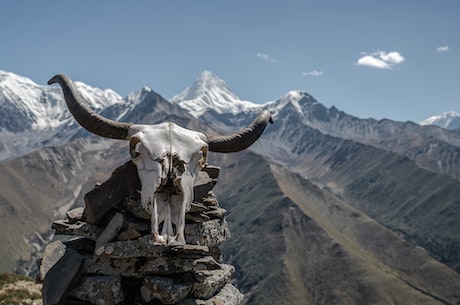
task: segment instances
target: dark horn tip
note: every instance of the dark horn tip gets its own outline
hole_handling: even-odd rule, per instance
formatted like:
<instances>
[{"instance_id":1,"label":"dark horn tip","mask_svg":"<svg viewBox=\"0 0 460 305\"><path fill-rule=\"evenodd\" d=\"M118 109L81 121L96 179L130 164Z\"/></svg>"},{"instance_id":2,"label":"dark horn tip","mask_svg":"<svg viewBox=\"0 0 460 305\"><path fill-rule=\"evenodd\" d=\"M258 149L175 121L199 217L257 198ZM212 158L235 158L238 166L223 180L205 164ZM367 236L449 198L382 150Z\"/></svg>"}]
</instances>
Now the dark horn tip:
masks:
<instances>
[{"instance_id":1,"label":"dark horn tip","mask_svg":"<svg viewBox=\"0 0 460 305\"><path fill-rule=\"evenodd\" d=\"M47 81L48 85L55 84L53 83L58 83L58 78L59 78L63 77L59 74L54 76L49 80Z\"/></svg>"},{"instance_id":2,"label":"dark horn tip","mask_svg":"<svg viewBox=\"0 0 460 305\"><path fill-rule=\"evenodd\" d=\"M269 118L267 119L266 119L270 124L274 124L272 123L274 122L271 114L268 110L264 110L258 115L260 116L264 116Z\"/></svg>"}]
</instances>

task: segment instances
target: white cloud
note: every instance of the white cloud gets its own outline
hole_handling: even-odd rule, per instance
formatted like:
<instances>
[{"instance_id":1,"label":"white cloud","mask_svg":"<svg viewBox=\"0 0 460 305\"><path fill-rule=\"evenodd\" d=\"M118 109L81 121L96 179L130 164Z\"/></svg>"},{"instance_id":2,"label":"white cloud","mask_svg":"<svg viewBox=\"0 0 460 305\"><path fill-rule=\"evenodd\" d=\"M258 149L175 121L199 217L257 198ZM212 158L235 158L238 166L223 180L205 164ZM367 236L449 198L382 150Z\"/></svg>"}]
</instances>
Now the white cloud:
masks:
<instances>
[{"instance_id":1,"label":"white cloud","mask_svg":"<svg viewBox=\"0 0 460 305\"><path fill-rule=\"evenodd\" d=\"M277 60L273 57L267 54L259 52L258 54L257 52L257 57L263 60L267 61L271 63L277 62Z\"/></svg>"},{"instance_id":2,"label":"white cloud","mask_svg":"<svg viewBox=\"0 0 460 305\"><path fill-rule=\"evenodd\" d=\"M449 46L445 45L446 46L441 46L436 48L436 52L439 53L441 53L449 51Z\"/></svg>"},{"instance_id":3,"label":"white cloud","mask_svg":"<svg viewBox=\"0 0 460 305\"><path fill-rule=\"evenodd\" d=\"M400 53L395 51L391 52L380 51L376 51L371 54L362 53L363 56L356 61L356 65L365 66L382 69L391 69L398 65L402 63L405 59Z\"/></svg>"},{"instance_id":4,"label":"white cloud","mask_svg":"<svg viewBox=\"0 0 460 305\"><path fill-rule=\"evenodd\" d=\"M403 62L404 61L404 57L398 52L390 52L385 54L384 52L380 52L380 58L385 62L391 64L399 64Z\"/></svg>"},{"instance_id":5,"label":"white cloud","mask_svg":"<svg viewBox=\"0 0 460 305\"><path fill-rule=\"evenodd\" d=\"M324 71L312 70L313 71L306 72L302 72L302 76L320 76L324 75Z\"/></svg>"}]
</instances>

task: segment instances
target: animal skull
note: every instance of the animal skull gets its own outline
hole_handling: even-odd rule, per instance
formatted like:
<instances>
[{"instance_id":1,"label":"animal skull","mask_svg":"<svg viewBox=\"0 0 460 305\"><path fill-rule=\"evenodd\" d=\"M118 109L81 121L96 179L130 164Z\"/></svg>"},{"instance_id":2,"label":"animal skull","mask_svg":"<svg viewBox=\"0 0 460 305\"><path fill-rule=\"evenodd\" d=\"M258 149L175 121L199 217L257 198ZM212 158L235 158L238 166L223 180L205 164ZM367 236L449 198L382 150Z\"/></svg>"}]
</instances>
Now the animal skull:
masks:
<instances>
[{"instance_id":1,"label":"animal skull","mask_svg":"<svg viewBox=\"0 0 460 305\"><path fill-rule=\"evenodd\" d=\"M185 243L184 231L185 221L185 213L190 209L190 205L193 199L193 183L198 172L204 165L206 159L207 145L201 133L183 128L173 123L163 123L156 125L141 125L134 127L140 131L132 136L130 142L130 150L133 161L137 167L142 187L141 194L141 201L143 206L147 211L150 207L152 233L155 242L163 244ZM161 234L158 232L161 226Z\"/></svg>"},{"instance_id":2,"label":"animal skull","mask_svg":"<svg viewBox=\"0 0 460 305\"><path fill-rule=\"evenodd\" d=\"M235 152L245 149L251 145L259 138L268 122L273 123L269 111L262 111L248 127L234 134L223 136L211 136L201 132L190 130L169 122L153 125L145 125L116 122L103 117L96 113L88 107L70 79L64 75L57 75L48 81L48 84L58 83L62 88L68 108L80 125L89 131L100 136L130 141L130 155L137 168L141 184L141 202L143 207L151 213L151 231L154 243L165 245L185 244L184 228L185 224L185 214L190 208L193 198L193 186L195 178L205 163L208 150L221 153Z\"/></svg>"}]
</instances>

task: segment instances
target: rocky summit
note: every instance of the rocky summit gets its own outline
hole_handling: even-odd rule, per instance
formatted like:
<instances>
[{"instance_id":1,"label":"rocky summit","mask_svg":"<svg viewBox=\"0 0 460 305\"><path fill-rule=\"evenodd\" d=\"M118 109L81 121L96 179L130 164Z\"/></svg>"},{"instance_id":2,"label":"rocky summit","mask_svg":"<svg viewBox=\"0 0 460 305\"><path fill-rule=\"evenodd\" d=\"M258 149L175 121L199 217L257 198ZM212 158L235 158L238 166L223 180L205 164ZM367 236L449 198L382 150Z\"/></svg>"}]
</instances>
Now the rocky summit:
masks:
<instances>
[{"instance_id":1,"label":"rocky summit","mask_svg":"<svg viewBox=\"0 0 460 305\"><path fill-rule=\"evenodd\" d=\"M243 295L230 282L236 268L223 262L219 245L231 237L225 217L226 211L221 208L212 190L216 183L219 172L219 167L207 166L199 174L194 184L195 200L186 216L185 245L162 246L153 244L150 234L150 215L140 206L140 196L137 190L137 175L131 161L115 170L110 178L102 184L97 186L85 196L85 208L78 208L68 211L66 219L55 221L52 226L58 238L48 244L44 251L40 264L39 278L43 283L43 304L171 304L210 304L237 305L242 303ZM124 181L129 187L116 188L117 181Z\"/></svg>"}]
</instances>

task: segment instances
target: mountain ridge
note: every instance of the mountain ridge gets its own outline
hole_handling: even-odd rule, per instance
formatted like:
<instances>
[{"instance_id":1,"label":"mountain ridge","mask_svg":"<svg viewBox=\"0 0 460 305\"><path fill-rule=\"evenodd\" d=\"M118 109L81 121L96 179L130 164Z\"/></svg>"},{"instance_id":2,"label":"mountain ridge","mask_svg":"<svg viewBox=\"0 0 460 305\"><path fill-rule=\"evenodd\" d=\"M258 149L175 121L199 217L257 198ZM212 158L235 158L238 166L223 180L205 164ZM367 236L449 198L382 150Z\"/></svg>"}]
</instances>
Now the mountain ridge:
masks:
<instances>
[{"instance_id":1,"label":"mountain ridge","mask_svg":"<svg viewBox=\"0 0 460 305\"><path fill-rule=\"evenodd\" d=\"M245 304L305 304L305 300L317 304L345 303L354 304L454 304L459 301L460 239L457 220L460 215L458 200L459 180L421 167L416 160L387 148L396 139L388 136L401 128L413 142L425 142L409 136L422 131L421 140L444 141L454 157L457 152L449 141L454 141L456 133L436 127L418 127L414 123L357 119L333 107L325 107L308 94L292 90L276 101L240 112L228 113L207 109L198 119L176 103L171 103L147 87L130 96L129 109L113 105L101 111L119 120L149 124L172 121L189 128L209 133L223 133L234 132L250 123L260 109L271 110L276 121L269 125L259 140L247 151L234 154L209 153L208 164L222 166L215 191L219 202L228 212L227 218L233 238L222 248L225 260L236 266L235 280L240 290L245 293ZM44 207L43 211L64 211L71 205L82 206L82 194L96 183L104 181L116 167L129 159L127 142L96 138L80 130L71 132L72 137L58 146L46 148L0 163L0 183L0 195L0 213L10 221L0 232L9 236L3 240L18 244L16 253L4 246L2 256L8 257L2 268L11 268L12 261L27 254L23 227L36 236L46 234L40 231L52 215L29 212ZM355 130L385 140L381 147L340 136L339 129L347 127L347 134ZM62 203L63 195L70 199ZM74 129L74 125L64 127Z\"/></svg>"},{"instance_id":2,"label":"mountain ridge","mask_svg":"<svg viewBox=\"0 0 460 305\"><path fill-rule=\"evenodd\" d=\"M428 118L418 123L421 125L434 125L447 129L459 129L460 127L460 114L457 113L453 111L449 111L439 115L435 115Z\"/></svg>"},{"instance_id":3,"label":"mountain ridge","mask_svg":"<svg viewBox=\"0 0 460 305\"><path fill-rule=\"evenodd\" d=\"M39 86L30 79L0 70L0 112L3 116L0 120L0 161L11 159L25 154L48 145L57 145L66 143L73 138L80 128L68 110L62 95L61 89L56 86ZM91 87L81 82L75 82L76 86L90 107L99 112L116 105L122 108L126 106L122 97L110 89L103 90Z\"/></svg>"}]
</instances>

